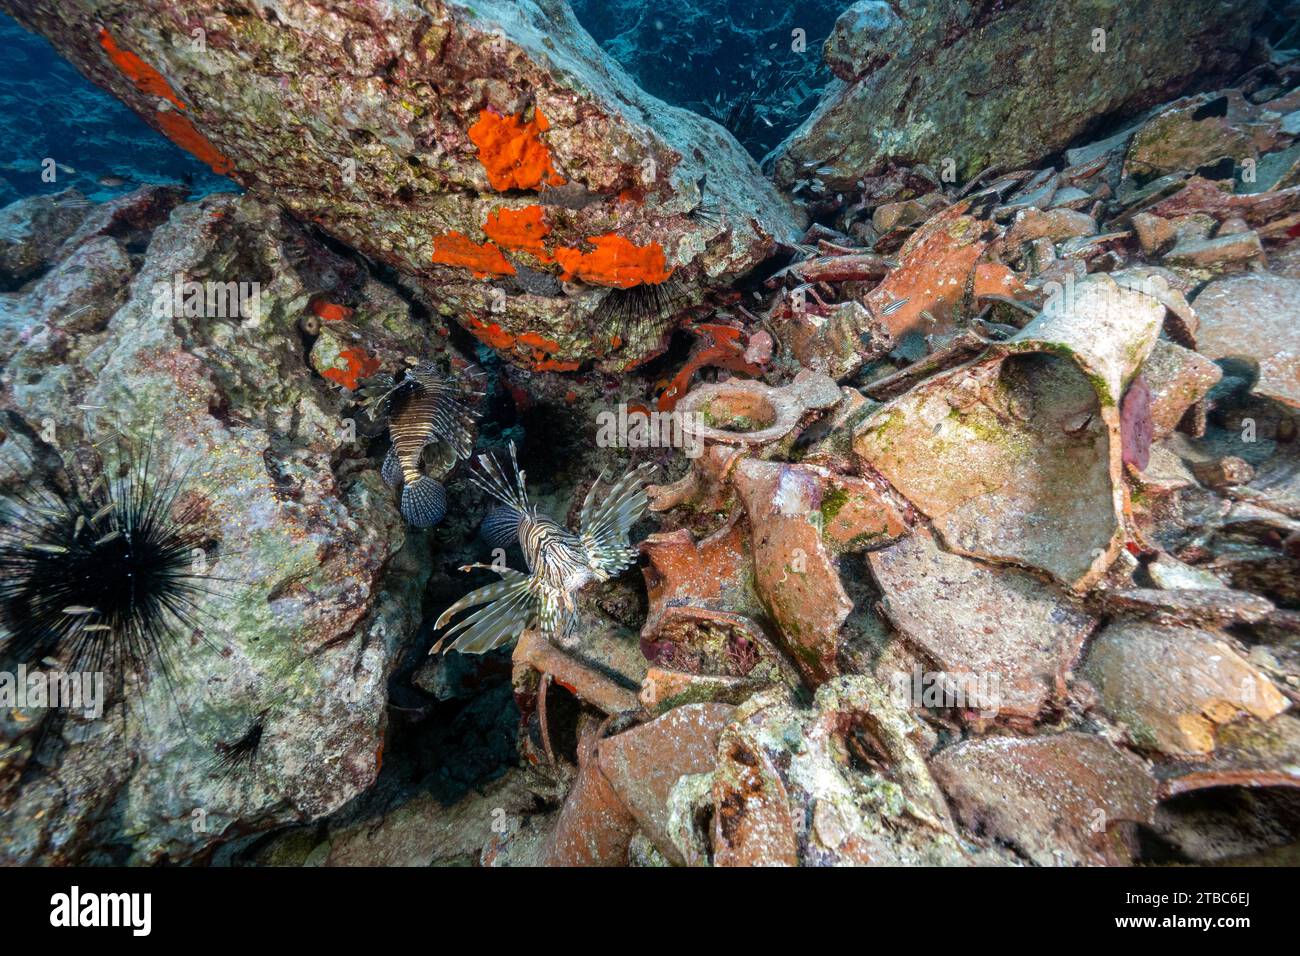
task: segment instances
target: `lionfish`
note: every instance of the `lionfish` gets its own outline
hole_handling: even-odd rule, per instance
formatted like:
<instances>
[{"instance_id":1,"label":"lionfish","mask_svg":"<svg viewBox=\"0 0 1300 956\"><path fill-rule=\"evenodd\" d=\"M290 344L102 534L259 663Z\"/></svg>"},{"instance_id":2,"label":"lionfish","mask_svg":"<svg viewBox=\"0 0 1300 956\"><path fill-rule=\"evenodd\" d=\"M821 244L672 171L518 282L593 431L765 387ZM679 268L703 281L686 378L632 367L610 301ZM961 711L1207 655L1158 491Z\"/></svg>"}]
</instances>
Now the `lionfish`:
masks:
<instances>
[{"instance_id":1,"label":"lionfish","mask_svg":"<svg viewBox=\"0 0 1300 956\"><path fill-rule=\"evenodd\" d=\"M463 403L470 393L441 375L434 363L425 362L405 370L400 380L386 374L374 376L360 392L372 419L381 408L388 415L391 446L383 462L381 473L385 482L392 488L401 488L400 510L405 520L414 527L431 527L442 521L447 511L446 491L441 483L422 472L422 454L426 446L437 441L443 441L458 459L468 459L473 451L476 413Z\"/></svg>"},{"instance_id":2,"label":"lionfish","mask_svg":"<svg viewBox=\"0 0 1300 956\"><path fill-rule=\"evenodd\" d=\"M510 444L512 480L493 456L479 455L480 472L471 474L469 479L502 504L484 520L483 535L492 545L503 547L517 539L528 567L527 575L510 568L479 564L467 565L462 571L478 567L494 569L504 580L475 590L446 609L434 625L439 629L461 610L480 607L451 628L433 648L436 653L449 638L456 638L449 648L465 653L483 653L516 639L526 628L537 627L547 639L564 647L572 646L577 616L576 594L586 585L618 575L635 561L638 551L629 544L629 531L648 506L642 483L655 466L646 462L602 489L604 471L593 484L582 505L576 534L528 503L524 472L519 469L514 445Z\"/></svg>"}]
</instances>

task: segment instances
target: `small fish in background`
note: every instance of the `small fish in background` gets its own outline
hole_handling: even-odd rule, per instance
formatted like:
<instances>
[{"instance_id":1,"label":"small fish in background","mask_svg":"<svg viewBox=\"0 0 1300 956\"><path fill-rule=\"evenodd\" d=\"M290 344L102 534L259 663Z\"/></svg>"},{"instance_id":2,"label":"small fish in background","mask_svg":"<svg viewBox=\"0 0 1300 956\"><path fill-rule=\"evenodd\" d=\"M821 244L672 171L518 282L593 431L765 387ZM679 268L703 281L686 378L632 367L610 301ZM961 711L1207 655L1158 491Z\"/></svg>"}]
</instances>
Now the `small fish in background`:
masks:
<instances>
[{"instance_id":1,"label":"small fish in background","mask_svg":"<svg viewBox=\"0 0 1300 956\"><path fill-rule=\"evenodd\" d=\"M433 363L425 362L406 369L399 379L389 375L377 375L364 382L359 392L372 420L382 411L388 416L391 445L383 463L381 474L389 487L401 488L400 510L405 520L413 527L424 528L435 526L444 519L447 509L446 491L441 483L423 473L422 456L427 445L444 442L456 459L468 459L473 451L476 413L464 403L475 394L443 375Z\"/></svg>"},{"instance_id":2,"label":"small fish in background","mask_svg":"<svg viewBox=\"0 0 1300 956\"><path fill-rule=\"evenodd\" d=\"M880 313L881 317L893 315L911 300L908 296L903 298L894 300L881 309Z\"/></svg>"},{"instance_id":3,"label":"small fish in background","mask_svg":"<svg viewBox=\"0 0 1300 956\"><path fill-rule=\"evenodd\" d=\"M39 161L33 160L20 160L7 162L0 165L0 170L18 173L25 173L42 174L47 172L50 165L58 172L69 176L76 175L77 171L73 166L48 159Z\"/></svg>"},{"instance_id":4,"label":"small fish in background","mask_svg":"<svg viewBox=\"0 0 1300 956\"><path fill-rule=\"evenodd\" d=\"M117 175L107 174L97 178L96 182L101 186L108 188L116 188L128 185L129 180Z\"/></svg>"},{"instance_id":5,"label":"small fish in background","mask_svg":"<svg viewBox=\"0 0 1300 956\"><path fill-rule=\"evenodd\" d=\"M473 564L461 570L479 567L494 569L504 580L472 591L445 610L434 625L441 629L460 611L479 608L447 631L430 652L435 654L448 639L456 638L447 648L465 653L483 653L516 639L526 628L537 627L548 640L563 647L572 646L577 618L577 595L584 586L616 576L634 563L638 551L628 543L630 530L649 504L643 486L654 466L646 462L606 486L603 472L585 496L575 533L541 512L528 501L524 474L518 466L514 443L510 444L510 474L493 456L479 455L479 472L470 472L470 480L502 504L483 521L483 537L496 548L519 541L528 569L527 575L507 567Z\"/></svg>"},{"instance_id":6,"label":"small fish in background","mask_svg":"<svg viewBox=\"0 0 1300 956\"><path fill-rule=\"evenodd\" d=\"M558 207L577 211L601 201L604 197L587 189L579 183L570 182L560 186L544 184L539 194L538 200L541 205Z\"/></svg>"}]
</instances>

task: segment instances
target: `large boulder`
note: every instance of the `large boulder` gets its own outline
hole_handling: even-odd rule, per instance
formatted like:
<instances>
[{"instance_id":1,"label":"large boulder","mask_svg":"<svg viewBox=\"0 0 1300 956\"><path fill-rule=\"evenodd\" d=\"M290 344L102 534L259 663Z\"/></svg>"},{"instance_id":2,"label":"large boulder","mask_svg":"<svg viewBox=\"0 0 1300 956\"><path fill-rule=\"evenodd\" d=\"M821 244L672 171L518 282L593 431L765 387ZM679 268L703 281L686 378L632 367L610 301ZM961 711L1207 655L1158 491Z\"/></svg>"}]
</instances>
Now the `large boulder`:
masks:
<instances>
[{"instance_id":1,"label":"large boulder","mask_svg":"<svg viewBox=\"0 0 1300 956\"><path fill-rule=\"evenodd\" d=\"M1006 3L959 4L937 0L859 0L842 15L824 49L827 61L836 76L818 110L777 150L776 180L785 187L815 176L830 190L848 190L857 179L884 171L889 165L927 164L962 181L995 163L1004 170L1026 166L1067 146L1108 117L1134 113L1169 98L1192 81L1205 87L1237 66L1249 44L1252 27L1264 8L1263 0L1160 0L1140 5L1117 0L1022 0Z\"/></svg>"},{"instance_id":2,"label":"large boulder","mask_svg":"<svg viewBox=\"0 0 1300 956\"><path fill-rule=\"evenodd\" d=\"M408 532L367 448L367 426L341 387L347 372L320 343L344 337L370 362L396 368L408 351L432 360L446 358L444 340L355 264L314 241L279 210L251 198L220 194L183 205L174 189L143 189L92 210L26 290L0 294L0 494L22 499L60 457L72 465L93 443L151 449L154 474L188 469L181 495L200 510L208 576L195 618L200 634L178 627L168 674L129 684L97 721L72 712L4 707L0 722L0 864L147 863L194 860L225 840L330 814L369 787L379 770L384 740L388 679L417 628L431 565L428 535ZM199 305L187 290L244 282L258 307L213 315L206 307L174 309L173 289L180 288L184 306ZM356 291L356 312L321 329L308 307L322 284Z\"/></svg>"},{"instance_id":3,"label":"large boulder","mask_svg":"<svg viewBox=\"0 0 1300 956\"><path fill-rule=\"evenodd\" d=\"M255 4L192 0L147 0L127 6L108 0L2 2L0 7L45 36L92 80L112 91L174 141L262 197L269 197L370 257L413 277L434 306L518 364L561 372L604 357L620 368L657 350L672 312L703 287L746 272L797 230L796 216L730 134L711 121L648 96L597 47L562 0L354 4L348 0L278 0Z\"/></svg>"}]
</instances>

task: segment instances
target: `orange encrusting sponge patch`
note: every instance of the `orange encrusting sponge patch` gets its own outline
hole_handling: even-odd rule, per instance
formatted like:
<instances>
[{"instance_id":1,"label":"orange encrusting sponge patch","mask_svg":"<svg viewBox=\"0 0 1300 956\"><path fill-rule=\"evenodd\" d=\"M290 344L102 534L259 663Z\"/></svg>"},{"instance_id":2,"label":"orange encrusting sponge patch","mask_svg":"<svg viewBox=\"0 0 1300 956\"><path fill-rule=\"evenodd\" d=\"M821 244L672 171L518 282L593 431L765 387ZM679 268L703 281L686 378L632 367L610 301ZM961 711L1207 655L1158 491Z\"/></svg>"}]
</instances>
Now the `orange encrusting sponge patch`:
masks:
<instances>
[{"instance_id":1,"label":"orange encrusting sponge patch","mask_svg":"<svg viewBox=\"0 0 1300 956\"><path fill-rule=\"evenodd\" d=\"M339 357L346 361L347 367L343 369L337 367L324 369L321 374L325 377L342 385L349 390L356 390L360 380L374 374L381 366L380 361L370 356L361 348L349 348L339 353Z\"/></svg>"},{"instance_id":2,"label":"orange encrusting sponge patch","mask_svg":"<svg viewBox=\"0 0 1300 956\"><path fill-rule=\"evenodd\" d=\"M440 236L434 237L432 262L442 264L470 268L476 278L485 278L492 275L513 275L516 270L504 257L499 249L490 242L477 244L459 232L452 231Z\"/></svg>"},{"instance_id":3,"label":"orange encrusting sponge patch","mask_svg":"<svg viewBox=\"0 0 1300 956\"><path fill-rule=\"evenodd\" d=\"M325 321L342 321L352 317L354 310L345 306L323 300L319 300L311 304L311 311Z\"/></svg>"},{"instance_id":4,"label":"orange encrusting sponge patch","mask_svg":"<svg viewBox=\"0 0 1300 956\"><path fill-rule=\"evenodd\" d=\"M467 328L472 334L493 348L504 351L511 349L514 345L516 340L515 336L505 330L499 325L495 323L488 323L471 314L467 314L465 318Z\"/></svg>"},{"instance_id":5,"label":"orange encrusting sponge patch","mask_svg":"<svg viewBox=\"0 0 1300 956\"><path fill-rule=\"evenodd\" d=\"M496 191L537 189L544 183L554 186L564 185L565 180L554 171L549 149L541 140L539 134L549 128L549 122L540 110L536 110L533 119L526 123L522 122L521 115L502 116L485 109L480 111L480 118L468 130L469 139L478 147L480 161L487 172L490 184Z\"/></svg>"},{"instance_id":6,"label":"orange encrusting sponge patch","mask_svg":"<svg viewBox=\"0 0 1300 956\"><path fill-rule=\"evenodd\" d=\"M188 109L177 96L164 77L155 69L133 52L121 49L106 29L101 28L99 34L100 45L120 71L131 80L141 92L166 99L182 110Z\"/></svg>"},{"instance_id":7,"label":"orange encrusting sponge patch","mask_svg":"<svg viewBox=\"0 0 1300 956\"><path fill-rule=\"evenodd\" d=\"M638 246L616 233L601 236L589 237L588 242L595 246L594 252L585 253L573 248L561 246L555 250L555 257L565 272L562 277L566 281L576 276L589 283L620 288L628 288L641 284L659 284L669 278L673 270L667 267L663 249L658 243L652 242L645 246Z\"/></svg>"},{"instance_id":8,"label":"orange encrusting sponge patch","mask_svg":"<svg viewBox=\"0 0 1300 956\"><path fill-rule=\"evenodd\" d=\"M234 169L232 161L224 155L194 127L190 121L177 113L160 111L156 115L156 119L164 132L173 142L207 164L218 175L225 175Z\"/></svg>"},{"instance_id":9,"label":"orange encrusting sponge patch","mask_svg":"<svg viewBox=\"0 0 1300 956\"><path fill-rule=\"evenodd\" d=\"M549 356L560 348L558 343L536 332L526 331L516 336L494 323L488 323L471 314L465 316L465 327L482 342L500 351L515 350L525 365L535 371L565 372L578 370L581 362L556 359ZM527 352L519 355L526 348Z\"/></svg>"},{"instance_id":10,"label":"orange encrusting sponge patch","mask_svg":"<svg viewBox=\"0 0 1300 956\"><path fill-rule=\"evenodd\" d=\"M516 210L503 208L489 214L483 228L486 234L504 248L531 253L543 262L553 262L553 256L545 249L544 240L551 228L544 222L544 209L539 204Z\"/></svg>"},{"instance_id":11,"label":"orange encrusting sponge patch","mask_svg":"<svg viewBox=\"0 0 1300 956\"><path fill-rule=\"evenodd\" d=\"M100 28L99 43L116 67L143 93L166 99L182 112L188 109L159 72L134 53L121 49L106 29ZM216 174L225 175L233 170L233 163L197 130L190 120L176 112L161 109L155 113L155 118L165 135L178 145L209 165Z\"/></svg>"}]
</instances>

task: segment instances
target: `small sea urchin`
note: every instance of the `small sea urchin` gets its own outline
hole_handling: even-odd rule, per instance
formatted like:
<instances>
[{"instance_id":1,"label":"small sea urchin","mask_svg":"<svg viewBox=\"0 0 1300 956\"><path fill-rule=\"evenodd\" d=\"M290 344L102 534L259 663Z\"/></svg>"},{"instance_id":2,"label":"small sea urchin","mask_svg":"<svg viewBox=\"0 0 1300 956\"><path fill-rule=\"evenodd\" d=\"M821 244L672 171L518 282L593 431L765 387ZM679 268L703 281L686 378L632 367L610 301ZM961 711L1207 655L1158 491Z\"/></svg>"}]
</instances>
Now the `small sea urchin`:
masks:
<instances>
[{"instance_id":1,"label":"small sea urchin","mask_svg":"<svg viewBox=\"0 0 1300 956\"><path fill-rule=\"evenodd\" d=\"M222 780L248 773L256 764L262 743L265 730L265 713L258 718L240 738L230 743L221 742L216 745L216 754L212 764L212 774Z\"/></svg>"},{"instance_id":2,"label":"small sea urchin","mask_svg":"<svg viewBox=\"0 0 1300 956\"><path fill-rule=\"evenodd\" d=\"M707 186L707 177L702 176L698 182L698 186L700 197L695 207L688 213L688 217L695 221L715 225L720 225L723 218L721 203Z\"/></svg>"},{"instance_id":3,"label":"small sea urchin","mask_svg":"<svg viewBox=\"0 0 1300 956\"><path fill-rule=\"evenodd\" d=\"M181 502L186 475L171 468L158 471L152 447L137 458L120 448L115 466L109 468L96 455L92 464L64 471L65 482L29 488L4 503L0 520L0 622L4 628L3 651L21 662L54 657L76 671L106 672L117 685L128 672L142 677L157 669L169 677L169 652L181 632L196 632L197 599L208 590L207 556L196 502Z\"/></svg>"}]
</instances>

